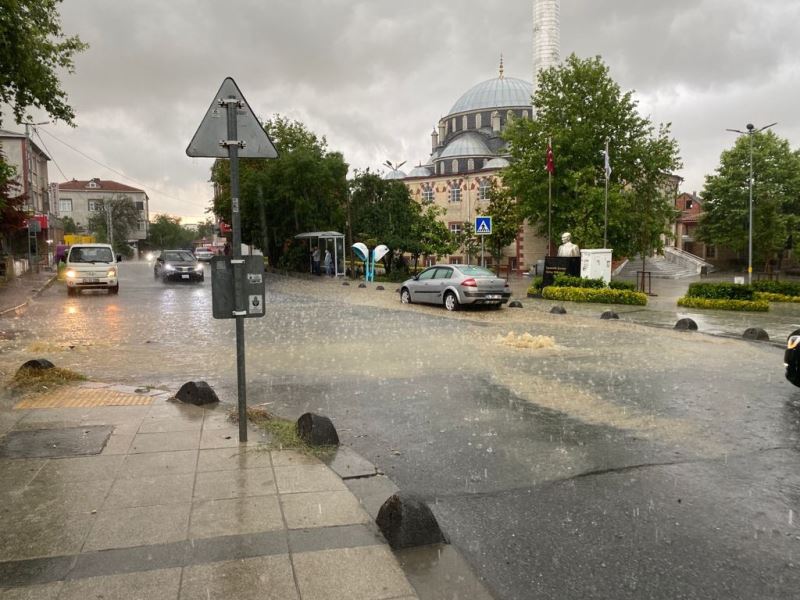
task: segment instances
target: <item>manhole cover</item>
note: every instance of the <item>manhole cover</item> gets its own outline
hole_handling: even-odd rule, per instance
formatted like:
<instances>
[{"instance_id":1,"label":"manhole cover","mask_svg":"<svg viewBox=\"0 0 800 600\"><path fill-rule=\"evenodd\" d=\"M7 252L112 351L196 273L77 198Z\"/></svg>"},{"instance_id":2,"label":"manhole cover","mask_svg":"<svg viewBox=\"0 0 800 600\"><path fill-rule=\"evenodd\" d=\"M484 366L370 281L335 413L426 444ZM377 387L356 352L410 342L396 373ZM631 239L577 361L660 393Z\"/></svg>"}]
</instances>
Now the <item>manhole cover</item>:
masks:
<instances>
[{"instance_id":1,"label":"manhole cover","mask_svg":"<svg viewBox=\"0 0 800 600\"><path fill-rule=\"evenodd\" d=\"M67 428L18 431L9 432L0 442L0 457L13 459L20 458L48 458L82 456L100 454L113 430L113 426L106 425Z\"/></svg>"}]
</instances>

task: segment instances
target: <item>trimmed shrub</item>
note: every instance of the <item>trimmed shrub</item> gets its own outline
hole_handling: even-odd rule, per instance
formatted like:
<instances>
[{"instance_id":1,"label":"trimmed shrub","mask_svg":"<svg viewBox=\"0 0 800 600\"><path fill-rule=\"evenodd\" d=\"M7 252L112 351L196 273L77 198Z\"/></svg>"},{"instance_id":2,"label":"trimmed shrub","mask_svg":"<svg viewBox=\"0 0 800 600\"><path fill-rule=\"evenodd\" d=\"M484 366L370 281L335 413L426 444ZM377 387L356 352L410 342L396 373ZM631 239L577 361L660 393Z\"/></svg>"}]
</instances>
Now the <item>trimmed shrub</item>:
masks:
<instances>
[{"instance_id":1,"label":"trimmed shrub","mask_svg":"<svg viewBox=\"0 0 800 600\"><path fill-rule=\"evenodd\" d=\"M693 308L738 311L761 312L767 312L769 309L769 303L765 300L748 300L720 299L696 297L685 296L678 299L678 306Z\"/></svg>"},{"instance_id":2,"label":"trimmed shrub","mask_svg":"<svg viewBox=\"0 0 800 600\"><path fill-rule=\"evenodd\" d=\"M800 296L790 295L783 295L785 294L756 291L755 294L755 299L760 300L765 300L769 302L779 302L800 303Z\"/></svg>"},{"instance_id":3,"label":"trimmed shrub","mask_svg":"<svg viewBox=\"0 0 800 600\"><path fill-rule=\"evenodd\" d=\"M750 286L739 284L727 283L724 282L720 283L693 283L689 286L686 297L711 299L751 301L755 299L754 295L754 291Z\"/></svg>"},{"instance_id":4,"label":"trimmed shrub","mask_svg":"<svg viewBox=\"0 0 800 600\"><path fill-rule=\"evenodd\" d=\"M563 275L558 274L554 278L553 286L558 287L585 288L599 289L607 287L602 278L592 279Z\"/></svg>"},{"instance_id":5,"label":"trimmed shrub","mask_svg":"<svg viewBox=\"0 0 800 600\"><path fill-rule=\"evenodd\" d=\"M609 287L612 289L635 291L636 289L636 284L632 282L625 281L619 280L611 280L609 283Z\"/></svg>"},{"instance_id":6,"label":"trimmed shrub","mask_svg":"<svg viewBox=\"0 0 800 600\"><path fill-rule=\"evenodd\" d=\"M540 276L534 277L528 289L527 293L529 297L537 297L541 295L542 290L543 278Z\"/></svg>"},{"instance_id":7,"label":"trimmed shrub","mask_svg":"<svg viewBox=\"0 0 800 600\"><path fill-rule=\"evenodd\" d=\"M773 281L766 280L754 282L750 286L757 292L763 292L778 295L800 298L800 282L780 281ZM788 301L786 300L773 300L776 301Z\"/></svg>"},{"instance_id":8,"label":"trimmed shrub","mask_svg":"<svg viewBox=\"0 0 800 600\"><path fill-rule=\"evenodd\" d=\"M547 286L542 292L542 297L551 300L612 304L636 305L641 306L647 305L647 297L644 293L626 290L618 290L607 288L598 289L594 288L572 287L565 287Z\"/></svg>"}]
</instances>

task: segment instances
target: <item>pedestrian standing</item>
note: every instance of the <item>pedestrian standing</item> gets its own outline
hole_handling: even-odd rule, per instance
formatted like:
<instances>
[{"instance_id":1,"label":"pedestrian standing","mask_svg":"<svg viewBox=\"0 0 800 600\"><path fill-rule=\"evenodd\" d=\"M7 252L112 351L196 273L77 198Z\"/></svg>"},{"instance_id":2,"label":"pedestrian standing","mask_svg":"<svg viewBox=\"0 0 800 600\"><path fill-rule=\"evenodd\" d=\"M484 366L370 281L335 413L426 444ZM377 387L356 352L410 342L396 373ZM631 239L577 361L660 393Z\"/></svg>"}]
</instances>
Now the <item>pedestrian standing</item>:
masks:
<instances>
[{"instance_id":1,"label":"pedestrian standing","mask_svg":"<svg viewBox=\"0 0 800 600\"><path fill-rule=\"evenodd\" d=\"M312 253L312 274L316 275L320 275L320 253L319 248L315 246Z\"/></svg>"},{"instance_id":2,"label":"pedestrian standing","mask_svg":"<svg viewBox=\"0 0 800 600\"><path fill-rule=\"evenodd\" d=\"M330 252L326 248L324 259L324 264L327 276L333 276L332 265L332 258Z\"/></svg>"}]
</instances>

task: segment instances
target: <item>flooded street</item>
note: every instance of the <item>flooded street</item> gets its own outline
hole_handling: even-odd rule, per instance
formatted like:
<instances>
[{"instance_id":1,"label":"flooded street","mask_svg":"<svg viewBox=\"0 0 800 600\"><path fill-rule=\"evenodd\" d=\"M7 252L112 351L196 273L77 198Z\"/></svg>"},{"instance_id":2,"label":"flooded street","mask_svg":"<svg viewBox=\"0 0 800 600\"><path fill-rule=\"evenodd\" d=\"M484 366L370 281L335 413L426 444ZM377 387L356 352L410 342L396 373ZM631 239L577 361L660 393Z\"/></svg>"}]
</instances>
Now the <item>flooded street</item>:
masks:
<instances>
[{"instance_id":1,"label":"flooded street","mask_svg":"<svg viewBox=\"0 0 800 600\"><path fill-rule=\"evenodd\" d=\"M797 466L800 431L800 391L783 378L782 351L777 346L598 319L603 307L581 307L581 314L550 315L543 304L522 299L525 308L448 313L439 307L400 304L392 283L383 291L321 278L306 280L268 275L266 317L246 320L248 400L290 419L310 409L332 417L342 440L385 472L400 488L426 496L446 533L497 598L788 598L800 585L800 477ZM37 356L101 380L176 388L187 380L204 379L214 386L224 402L236 402L234 322L211 318L211 284L162 284L146 263L122 263L120 296L89 292L69 299L63 286L53 285L18 316L0 319L3 376L8 376L23 361ZM550 343L511 345L508 334L552 337Z\"/></svg>"}]
</instances>

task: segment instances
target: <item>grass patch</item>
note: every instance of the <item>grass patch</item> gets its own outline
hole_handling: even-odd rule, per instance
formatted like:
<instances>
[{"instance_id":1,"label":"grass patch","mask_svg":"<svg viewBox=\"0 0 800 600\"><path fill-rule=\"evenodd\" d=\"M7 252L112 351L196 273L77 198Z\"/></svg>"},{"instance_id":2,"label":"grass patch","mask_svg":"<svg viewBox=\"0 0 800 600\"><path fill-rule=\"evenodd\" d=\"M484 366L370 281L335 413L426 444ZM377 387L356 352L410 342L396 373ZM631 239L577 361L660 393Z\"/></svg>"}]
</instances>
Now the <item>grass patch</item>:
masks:
<instances>
[{"instance_id":1,"label":"grass patch","mask_svg":"<svg viewBox=\"0 0 800 600\"><path fill-rule=\"evenodd\" d=\"M48 369L31 369L29 368L19 369L11 379L9 383L8 388L12 391L27 393L36 392L44 392L53 387L63 385L77 381L85 381L87 378L82 374L66 369L56 367Z\"/></svg>"},{"instance_id":2,"label":"grass patch","mask_svg":"<svg viewBox=\"0 0 800 600\"><path fill-rule=\"evenodd\" d=\"M308 444L298 436L296 422L278 417L263 408L249 406L246 410L248 422L266 431L271 437L268 446L270 450L284 450L289 449L299 451L320 458L324 458L336 452L337 448L333 446L313 446ZM235 423L239 422L238 408L233 408L228 415L229 420Z\"/></svg>"}]
</instances>

